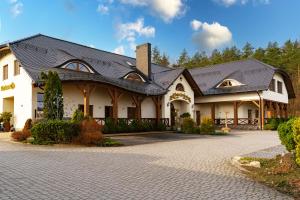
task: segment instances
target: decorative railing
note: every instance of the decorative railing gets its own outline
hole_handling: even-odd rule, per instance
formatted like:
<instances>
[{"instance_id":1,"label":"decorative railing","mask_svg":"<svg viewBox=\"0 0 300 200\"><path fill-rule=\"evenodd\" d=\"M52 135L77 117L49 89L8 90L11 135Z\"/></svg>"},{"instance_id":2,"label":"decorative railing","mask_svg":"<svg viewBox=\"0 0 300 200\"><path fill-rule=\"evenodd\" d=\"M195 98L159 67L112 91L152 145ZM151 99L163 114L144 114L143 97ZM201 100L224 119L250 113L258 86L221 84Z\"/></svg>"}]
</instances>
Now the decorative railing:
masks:
<instances>
[{"instance_id":1,"label":"decorative railing","mask_svg":"<svg viewBox=\"0 0 300 200\"><path fill-rule=\"evenodd\" d=\"M256 119L242 118L238 118L238 125L258 125L258 120ZM222 118L219 118L215 119L215 125L225 125L226 123L224 122L227 122L227 126L228 125L234 125L234 118L226 118L228 119Z\"/></svg>"},{"instance_id":2,"label":"decorative railing","mask_svg":"<svg viewBox=\"0 0 300 200\"><path fill-rule=\"evenodd\" d=\"M118 118L117 124L118 123L122 120L122 122L124 122L128 125L130 125L133 120L134 120L136 119L124 118ZM155 124L156 122L156 118L141 118L141 121L143 122L152 123L150 124ZM98 124L102 126L105 125L106 118L94 118ZM163 124L168 127L169 127L169 118L162 118L161 117L160 122Z\"/></svg>"}]
</instances>

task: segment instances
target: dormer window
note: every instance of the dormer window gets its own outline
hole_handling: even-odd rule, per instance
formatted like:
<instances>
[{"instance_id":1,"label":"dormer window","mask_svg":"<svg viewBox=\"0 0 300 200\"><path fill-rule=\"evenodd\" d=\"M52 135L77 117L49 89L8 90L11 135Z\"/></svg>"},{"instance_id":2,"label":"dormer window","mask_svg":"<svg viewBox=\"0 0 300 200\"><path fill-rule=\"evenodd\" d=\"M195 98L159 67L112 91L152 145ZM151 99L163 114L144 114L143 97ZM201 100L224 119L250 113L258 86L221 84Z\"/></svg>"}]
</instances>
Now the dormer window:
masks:
<instances>
[{"instance_id":1,"label":"dormer window","mask_svg":"<svg viewBox=\"0 0 300 200\"><path fill-rule=\"evenodd\" d=\"M145 82L145 81L139 74L135 73L131 73L127 74L124 78L124 79L129 80L137 81L141 82Z\"/></svg>"},{"instance_id":2,"label":"dormer window","mask_svg":"<svg viewBox=\"0 0 300 200\"><path fill-rule=\"evenodd\" d=\"M218 85L217 88L226 88L230 87L239 86L243 85L243 84L236 80L232 79L226 79Z\"/></svg>"},{"instance_id":3,"label":"dormer window","mask_svg":"<svg viewBox=\"0 0 300 200\"><path fill-rule=\"evenodd\" d=\"M85 72L89 73L93 73L93 72L89 67L84 64L80 62L71 62L67 64L62 67L62 68L71 70Z\"/></svg>"},{"instance_id":4,"label":"dormer window","mask_svg":"<svg viewBox=\"0 0 300 200\"><path fill-rule=\"evenodd\" d=\"M184 86L180 83L179 82L176 86L176 91L180 91L184 92L185 90L184 91Z\"/></svg>"}]
</instances>

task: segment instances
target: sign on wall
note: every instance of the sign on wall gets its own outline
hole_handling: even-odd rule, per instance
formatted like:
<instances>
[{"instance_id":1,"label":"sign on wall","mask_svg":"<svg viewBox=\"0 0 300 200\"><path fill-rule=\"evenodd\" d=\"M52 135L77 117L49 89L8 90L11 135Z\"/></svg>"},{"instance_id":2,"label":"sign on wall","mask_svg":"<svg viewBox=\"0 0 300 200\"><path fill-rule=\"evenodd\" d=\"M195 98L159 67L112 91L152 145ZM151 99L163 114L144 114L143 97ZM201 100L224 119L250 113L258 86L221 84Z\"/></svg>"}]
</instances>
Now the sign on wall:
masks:
<instances>
[{"instance_id":1,"label":"sign on wall","mask_svg":"<svg viewBox=\"0 0 300 200\"><path fill-rule=\"evenodd\" d=\"M14 89L15 88L15 84L14 83L10 83L12 84L6 85L1 86L1 91L6 91L7 90Z\"/></svg>"},{"instance_id":2,"label":"sign on wall","mask_svg":"<svg viewBox=\"0 0 300 200\"><path fill-rule=\"evenodd\" d=\"M184 100L190 103L191 103L191 98L188 96L182 93L175 93L170 96L170 101L183 99Z\"/></svg>"}]
</instances>

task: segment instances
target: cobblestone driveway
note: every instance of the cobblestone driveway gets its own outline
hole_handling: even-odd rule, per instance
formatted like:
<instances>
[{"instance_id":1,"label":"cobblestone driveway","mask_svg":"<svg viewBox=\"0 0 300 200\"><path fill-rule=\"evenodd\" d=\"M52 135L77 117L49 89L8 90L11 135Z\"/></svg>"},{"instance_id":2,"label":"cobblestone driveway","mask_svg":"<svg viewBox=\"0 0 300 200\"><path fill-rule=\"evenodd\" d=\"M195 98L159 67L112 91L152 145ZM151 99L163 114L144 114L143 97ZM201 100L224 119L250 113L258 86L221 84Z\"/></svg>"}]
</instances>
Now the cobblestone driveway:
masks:
<instances>
[{"instance_id":1,"label":"cobblestone driveway","mask_svg":"<svg viewBox=\"0 0 300 200\"><path fill-rule=\"evenodd\" d=\"M275 133L250 132L252 133L236 133L231 136L200 136L173 140L169 138L164 142L159 141L154 143L114 148L53 147L46 147L16 144L0 140L0 199L105 199L288 199L288 197L276 191L248 179L238 171L230 165L230 158L236 155L245 154L280 144Z\"/></svg>"}]
</instances>

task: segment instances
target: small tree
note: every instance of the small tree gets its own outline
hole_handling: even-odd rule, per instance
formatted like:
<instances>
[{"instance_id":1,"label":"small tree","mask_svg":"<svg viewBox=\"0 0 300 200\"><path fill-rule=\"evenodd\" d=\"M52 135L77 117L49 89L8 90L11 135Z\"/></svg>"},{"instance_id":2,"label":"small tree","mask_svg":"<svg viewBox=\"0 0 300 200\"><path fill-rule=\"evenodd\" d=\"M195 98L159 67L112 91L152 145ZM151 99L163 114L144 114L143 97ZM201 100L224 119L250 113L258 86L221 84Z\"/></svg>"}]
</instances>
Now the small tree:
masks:
<instances>
[{"instance_id":1,"label":"small tree","mask_svg":"<svg viewBox=\"0 0 300 200\"><path fill-rule=\"evenodd\" d=\"M44 110L43 108L44 115L46 119L62 119L64 114L63 107L63 96L61 80L56 72L49 71L48 74L42 72L41 76L45 84L44 93Z\"/></svg>"}]
</instances>

